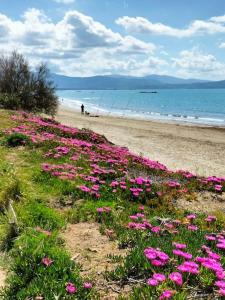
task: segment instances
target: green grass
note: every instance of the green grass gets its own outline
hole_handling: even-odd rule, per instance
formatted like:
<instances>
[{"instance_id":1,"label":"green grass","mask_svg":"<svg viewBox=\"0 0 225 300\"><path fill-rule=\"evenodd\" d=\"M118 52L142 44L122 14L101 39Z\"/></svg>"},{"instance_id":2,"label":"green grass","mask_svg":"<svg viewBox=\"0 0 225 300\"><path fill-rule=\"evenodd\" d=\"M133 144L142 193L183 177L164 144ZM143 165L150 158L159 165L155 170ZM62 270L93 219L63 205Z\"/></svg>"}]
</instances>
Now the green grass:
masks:
<instances>
[{"instance_id":1,"label":"green grass","mask_svg":"<svg viewBox=\"0 0 225 300\"><path fill-rule=\"evenodd\" d=\"M115 168L116 172L99 174L99 178L107 183L100 186L100 197L96 198L89 193L82 192L78 186L85 184L82 176L77 176L70 180L43 171L41 165L46 162L52 165L71 164L76 167L81 167L83 174L90 175L92 161L86 153L81 153L78 160L72 163L70 156L78 151L75 146L70 149L70 153L58 158L46 157L46 153L50 151L54 153L56 147L62 145L57 138L72 136L62 130L45 127L38 127L37 132L43 134L47 132L57 134L56 139L34 143L14 143L15 134L11 145L12 133L5 134L4 129L17 126L19 121L13 121L10 117L10 112L0 111L0 116L2 120L0 127L2 131L0 138L0 248L6 253L9 275L7 280L8 286L2 291L1 300L15 300L34 299L39 296L46 300L65 299L98 299L98 292L93 288L89 290L83 288L84 279L80 274L79 264L71 260L60 234L66 227L68 223L87 222L99 222L101 233L111 232L110 239L115 240L120 248L127 248L127 255L123 258L111 255L110 259L117 264L114 271L104 273L109 281L115 281L121 286L128 284L132 281L134 286L133 291L120 299L140 300L145 299L157 299L166 288L176 290L173 299L185 299L195 290L199 290L211 297L218 296L213 285L215 279L209 271L202 270L197 277L184 276L185 284L182 288L176 287L168 281L156 288L147 286L146 281L156 272L162 272L168 276L182 260L173 257L172 242L187 243L187 250L195 257L200 255L200 248L206 242L205 235L211 232L218 233L224 229L225 219L224 214L216 213L217 221L208 226L204 220L204 214L200 214L194 222L200 229L196 232L188 230L184 221L187 212L177 210L172 203L181 196L178 189L172 189L164 184L170 179L179 181L183 188L188 188L187 197L191 198L194 192L205 189L211 190L214 186L203 186L199 183L198 178L187 180L180 174L174 174L149 168L132 160L128 161L126 177L118 166L113 166L103 160L97 165L102 168ZM124 179L128 187L132 186L128 179L128 175L133 178L143 175L151 177L153 181L150 193L144 193L137 199L131 195L129 189L119 189L115 194L110 184L114 180ZM151 266L143 251L148 247L159 248L173 258L168 265L161 270ZM163 230L158 234L154 234L149 230L135 230L129 227L129 222L133 222L130 217L141 212L139 205L144 204L144 218L154 226L159 226ZM96 144L107 141L102 137L97 137L91 132L82 131L75 136L83 141L95 141L91 149L100 156L106 153L98 148ZM165 223L176 219L181 220L182 224L176 234L165 228ZM70 295L66 290L66 285L70 281L77 287L76 295ZM221 255L221 262L225 267L225 259L222 251L217 251L214 243L210 248ZM45 266L42 261L46 257L53 261L50 266ZM111 210L100 213L96 209L107 207ZM91 182L85 182L91 188ZM0 266L6 264L0 261ZM142 219L133 221L138 223ZM161 197L157 192L163 193Z\"/></svg>"}]
</instances>

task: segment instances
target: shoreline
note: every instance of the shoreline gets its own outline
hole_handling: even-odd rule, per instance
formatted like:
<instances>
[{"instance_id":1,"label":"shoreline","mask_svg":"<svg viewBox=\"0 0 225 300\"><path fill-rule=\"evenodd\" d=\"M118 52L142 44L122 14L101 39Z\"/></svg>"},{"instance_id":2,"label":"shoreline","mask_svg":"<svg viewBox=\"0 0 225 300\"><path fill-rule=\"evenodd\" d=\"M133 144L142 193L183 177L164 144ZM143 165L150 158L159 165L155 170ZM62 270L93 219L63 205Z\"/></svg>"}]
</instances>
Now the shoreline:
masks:
<instances>
[{"instance_id":1,"label":"shoreline","mask_svg":"<svg viewBox=\"0 0 225 300\"><path fill-rule=\"evenodd\" d=\"M203 123L195 121L193 120L198 120L202 118L196 118L188 116L187 117L187 118L181 116L179 121L179 119L168 119L148 117L141 117L141 115L128 115L116 113L116 112L112 113L101 111L99 111L98 114L99 117L109 118L122 119L134 120L139 121L143 121L167 124L171 124L185 126L191 126L203 128L210 128L221 129L225 131L225 123L221 125L217 124L209 123ZM64 105L64 103L60 103L59 107L60 107L65 110L73 111L80 114L80 108L78 108L72 107L68 105ZM93 117L97 114L95 113L90 112L90 117ZM155 114L157 115L164 116L163 114L157 113ZM171 116L175 118L175 115L171 115Z\"/></svg>"},{"instance_id":2,"label":"shoreline","mask_svg":"<svg viewBox=\"0 0 225 300\"><path fill-rule=\"evenodd\" d=\"M60 104L56 119L65 124L80 128L87 128L104 135L111 141L117 145L127 147L134 153L143 155L151 159L158 161L162 163L172 170L176 170L181 169L188 170L202 176L225 176L225 148L225 127L207 126L200 124L182 124L174 122L164 122L153 120L146 120L122 117L100 115L97 117L83 116L76 110Z\"/></svg>"}]
</instances>

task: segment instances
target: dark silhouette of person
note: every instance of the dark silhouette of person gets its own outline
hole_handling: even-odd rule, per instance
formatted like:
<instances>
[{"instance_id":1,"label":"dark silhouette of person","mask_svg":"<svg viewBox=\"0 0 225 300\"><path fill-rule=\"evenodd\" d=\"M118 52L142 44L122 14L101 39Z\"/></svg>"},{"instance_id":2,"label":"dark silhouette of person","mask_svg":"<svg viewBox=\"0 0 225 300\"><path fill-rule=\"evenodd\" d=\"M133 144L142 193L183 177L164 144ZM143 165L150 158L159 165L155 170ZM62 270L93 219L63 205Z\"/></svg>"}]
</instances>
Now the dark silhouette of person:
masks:
<instances>
[{"instance_id":1,"label":"dark silhouette of person","mask_svg":"<svg viewBox=\"0 0 225 300\"><path fill-rule=\"evenodd\" d=\"M84 114L84 105L82 103L81 108L81 114Z\"/></svg>"}]
</instances>

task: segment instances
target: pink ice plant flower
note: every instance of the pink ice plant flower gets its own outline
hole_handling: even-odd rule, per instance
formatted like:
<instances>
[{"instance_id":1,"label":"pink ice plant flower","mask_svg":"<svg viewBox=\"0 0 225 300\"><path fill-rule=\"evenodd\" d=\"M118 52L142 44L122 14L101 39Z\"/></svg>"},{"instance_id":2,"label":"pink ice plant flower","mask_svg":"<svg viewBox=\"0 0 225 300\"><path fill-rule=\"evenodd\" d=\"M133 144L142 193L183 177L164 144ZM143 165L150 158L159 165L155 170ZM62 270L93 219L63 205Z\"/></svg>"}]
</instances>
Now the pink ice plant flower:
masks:
<instances>
[{"instance_id":1,"label":"pink ice plant flower","mask_svg":"<svg viewBox=\"0 0 225 300\"><path fill-rule=\"evenodd\" d=\"M53 263L53 260L47 257L43 257L45 258L42 258L42 264L43 264L48 267L49 266Z\"/></svg>"},{"instance_id":2,"label":"pink ice plant flower","mask_svg":"<svg viewBox=\"0 0 225 300\"><path fill-rule=\"evenodd\" d=\"M205 235L205 239L209 241L215 241L216 239L216 237L212 235Z\"/></svg>"},{"instance_id":3,"label":"pink ice plant flower","mask_svg":"<svg viewBox=\"0 0 225 300\"><path fill-rule=\"evenodd\" d=\"M186 228L188 228L188 230L193 231L197 231L198 229L199 228L195 225L190 225Z\"/></svg>"},{"instance_id":4,"label":"pink ice plant flower","mask_svg":"<svg viewBox=\"0 0 225 300\"><path fill-rule=\"evenodd\" d=\"M169 279L175 283L175 284L180 286L184 283L183 282L182 274L178 272L174 272L169 275Z\"/></svg>"},{"instance_id":5,"label":"pink ice plant flower","mask_svg":"<svg viewBox=\"0 0 225 300\"><path fill-rule=\"evenodd\" d=\"M180 272L185 273L198 274L199 272L199 268L198 264L194 263L196 262L190 261L185 261L185 262L178 266L177 268Z\"/></svg>"},{"instance_id":6,"label":"pink ice plant flower","mask_svg":"<svg viewBox=\"0 0 225 300\"><path fill-rule=\"evenodd\" d=\"M92 287L92 283L88 282L85 282L83 285L84 288L87 289L91 289Z\"/></svg>"},{"instance_id":7,"label":"pink ice plant flower","mask_svg":"<svg viewBox=\"0 0 225 300\"><path fill-rule=\"evenodd\" d=\"M225 289L224 288L220 288L218 292L220 296L225 296Z\"/></svg>"},{"instance_id":8,"label":"pink ice plant flower","mask_svg":"<svg viewBox=\"0 0 225 300\"><path fill-rule=\"evenodd\" d=\"M215 274L218 280L222 280L225 279L225 271L217 271L219 272L215 272L217 273Z\"/></svg>"},{"instance_id":9,"label":"pink ice plant flower","mask_svg":"<svg viewBox=\"0 0 225 300\"><path fill-rule=\"evenodd\" d=\"M220 288L221 288L225 289L225 281L221 280L220 281L216 281L214 285Z\"/></svg>"},{"instance_id":10,"label":"pink ice plant flower","mask_svg":"<svg viewBox=\"0 0 225 300\"><path fill-rule=\"evenodd\" d=\"M185 249L186 248L186 244L179 243L175 242L171 243L174 244L172 245L176 247L174 248L181 249Z\"/></svg>"},{"instance_id":11,"label":"pink ice plant flower","mask_svg":"<svg viewBox=\"0 0 225 300\"><path fill-rule=\"evenodd\" d=\"M106 212L107 213L111 212L111 208L109 207L100 207L96 209L97 212L101 214L102 213Z\"/></svg>"},{"instance_id":12,"label":"pink ice plant flower","mask_svg":"<svg viewBox=\"0 0 225 300\"><path fill-rule=\"evenodd\" d=\"M222 190L223 186L221 185L215 185L214 187L216 191L220 192Z\"/></svg>"},{"instance_id":13,"label":"pink ice plant flower","mask_svg":"<svg viewBox=\"0 0 225 300\"><path fill-rule=\"evenodd\" d=\"M187 260L193 259L192 258L192 254L185 252L179 249L175 249L172 251L174 255L181 257L182 257Z\"/></svg>"},{"instance_id":14,"label":"pink ice plant flower","mask_svg":"<svg viewBox=\"0 0 225 300\"><path fill-rule=\"evenodd\" d=\"M194 214L189 214L191 215L187 215L186 218L190 220L196 219L196 215Z\"/></svg>"},{"instance_id":15,"label":"pink ice plant flower","mask_svg":"<svg viewBox=\"0 0 225 300\"><path fill-rule=\"evenodd\" d=\"M218 272L223 272L223 268L221 263L218 261L212 258L208 257L197 257L196 260L198 262L204 267L217 273Z\"/></svg>"},{"instance_id":16,"label":"pink ice plant flower","mask_svg":"<svg viewBox=\"0 0 225 300\"><path fill-rule=\"evenodd\" d=\"M209 214L205 220L207 222L212 222L217 220L216 216L210 215Z\"/></svg>"},{"instance_id":17,"label":"pink ice plant flower","mask_svg":"<svg viewBox=\"0 0 225 300\"><path fill-rule=\"evenodd\" d=\"M75 294L77 292L77 288L76 287L73 283L69 282L66 284L66 291L70 294Z\"/></svg>"},{"instance_id":18,"label":"pink ice plant flower","mask_svg":"<svg viewBox=\"0 0 225 300\"><path fill-rule=\"evenodd\" d=\"M151 228L151 232L154 233L159 233L161 229L159 226L155 226Z\"/></svg>"},{"instance_id":19,"label":"pink ice plant flower","mask_svg":"<svg viewBox=\"0 0 225 300\"><path fill-rule=\"evenodd\" d=\"M159 298L159 300L170 299L174 293L173 292L169 290L165 290L161 295Z\"/></svg>"},{"instance_id":20,"label":"pink ice plant flower","mask_svg":"<svg viewBox=\"0 0 225 300\"><path fill-rule=\"evenodd\" d=\"M225 249L225 242L219 242L221 243L217 243L216 246L218 249Z\"/></svg>"},{"instance_id":21,"label":"pink ice plant flower","mask_svg":"<svg viewBox=\"0 0 225 300\"><path fill-rule=\"evenodd\" d=\"M168 262L169 258L169 256L165 253L157 249L151 248L146 248L144 251L144 253L147 259L150 260L152 265L157 266L163 266Z\"/></svg>"},{"instance_id":22,"label":"pink ice plant flower","mask_svg":"<svg viewBox=\"0 0 225 300\"><path fill-rule=\"evenodd\" d=\"M161 282L165 281L166 277L164 274L158 273L154 273L156 274L153 274L152 278L160 282Z\"/></svg>"},{"instance_id":23,"label":"pink ice plant flower","mask_svg":"<svg viewBox=\"0 0 225 300\"><path fill-rule=\"evenodd\" d=\"M150 286L158 286L159 284L159 282L155 279L151 278L147 280L147 284Z\"/></svg>"}]
</instances>

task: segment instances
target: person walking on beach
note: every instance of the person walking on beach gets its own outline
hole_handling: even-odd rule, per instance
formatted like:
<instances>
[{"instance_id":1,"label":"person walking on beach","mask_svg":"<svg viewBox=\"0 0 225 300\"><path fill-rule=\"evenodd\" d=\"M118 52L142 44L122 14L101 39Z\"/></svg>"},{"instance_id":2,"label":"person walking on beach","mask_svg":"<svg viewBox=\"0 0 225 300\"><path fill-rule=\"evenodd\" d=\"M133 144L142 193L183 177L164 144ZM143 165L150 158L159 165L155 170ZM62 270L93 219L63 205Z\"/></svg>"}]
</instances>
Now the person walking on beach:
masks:
<instances>
[{"instance_id":1,"label":"person walking on beach","mask_svg":"<svg viewBox=\"0 0 225 300\"><path fill-rule=\"evenodd\" d=\"M84 105L82 103L81 108L81 114L84 114Z\"/></svg>"}]
</instances>

